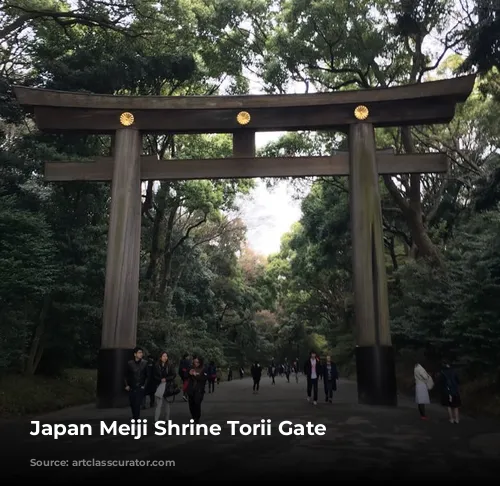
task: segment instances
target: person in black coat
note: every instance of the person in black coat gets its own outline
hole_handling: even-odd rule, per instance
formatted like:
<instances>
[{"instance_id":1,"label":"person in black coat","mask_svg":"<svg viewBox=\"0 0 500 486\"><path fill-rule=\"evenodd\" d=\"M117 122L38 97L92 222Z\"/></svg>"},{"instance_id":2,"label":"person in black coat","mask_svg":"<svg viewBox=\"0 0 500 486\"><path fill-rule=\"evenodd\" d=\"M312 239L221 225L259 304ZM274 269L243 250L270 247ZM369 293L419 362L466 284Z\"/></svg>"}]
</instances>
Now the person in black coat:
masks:
<instances>
[{"instance_id":1,"label":"person in black coat","mask_svg":"<svg viewBox=\"0 0 500 486\"><path fill-rule=\"evenodd\" d=\"M274 359L273 359L268 369L268 374L269 376L272 380L272 384L275 385L275 378L277 369L275 364Z\"/></svg>"},{"instance_id":2,"label":"person in black coat","mask_svg":"<svg viewBox=\"0 0 500 486\"><path fill-rule=\"evenodd\" d=\"M187 393L187 387L189 375L189 371L191 368L191 361L189 360L189 356L186 352L180 362L178 372L183 384L183 398L186 402L188 400Z\"/></svg>"},{"instance_id":3,"label":"person in black coat","mask_svg":"<svg viewBox=\"0 0 500 486\"><path fill-rule=\"evenodd\" d=\"M155 422L159 420L162 413L165 417L165 421L168 421L170 417L170 405L166 397L167 387L172 386L176 375L174 365L170 363L167 352L162 352L158 361L153 369L153 379L156 387L155 392L162 383L165 383L165 389L163 394L161 397L157 397L157 403L155 413Z\"/></svg>"},{"instance_id":4,"label":"person in black coat","mask_svg":"<svg viewBox=\"0 0 500 486\"><path fill-rule=\"evenodd\" d=\"M322 373L321 369L321 365L315 351L311 350L309 359L304 363L304 373L307 378L307 397L308 401L311 401L311 394L313 391L313 404L317 406L318 394L318 381Z\"/></svg>"},{"instance_id":5,"label":"person in black coat","mask_svg":"<svg viewBox=\"0 0 500 486\"><path fill-rule=\"evenodd\" d=\"M155 382L154 375L155 360L152 356L148 356L147 360L148 366L148 379L147 386L145 390L145 395L143 399L142 408L145 409L146 407L146 397L149 397L149 408L154 407L155 403L155 395L156 389L158 384Z\"/></svg>"},{"instance_id":6,"label":"person in black coat","mask_svg":"<svg viewBox=\"0 0 500 486\"><path fill-rule=\"evenodd\" d=\"M201 416L201 406L205 393L206 373L203 365L203 361L201 357L193 357L192 366L188 373L188 384L187 391L189 408L192 418L196 424L199 423Z\"/></svg>"},{"instance_id":7,"label":"person in black coat","mask_svg":"<svg viewBox=\"0 0 500 486\"><path fill-rule=\"evenodd\" d=\"M454 423L458 424L460 420L459 413L459 409L461 406L461 400L459 387L460 383L459 378L456 372L449 363L444 362L440 373L439 380L441 391L441 405L448 408L449 419L450 423Z\"/></svg>"},{"instance_id":8,"label":"person in black coat","mask_svg":"<svg viewBox=\"0 0 500 486\"><path fill-rule=\"evenodd\" d=\"M325 394L325 401L332 403L333 399L333 391L336 391L337 389L338 372L336 364L331 360L331 356L326 356L326 363L322 366L323 378Z\"/></svg>"},{"instance_id":9,"label":"person in black coat","mask_svg":"<svg viewBox=\"0 0 500 486\"><path fill-rule=\"evenodd\" d=\"M259 363L258 361L255 361L251 368L251 373L253 380L253 394L258 394L262 372L262 368Z\"/></svg>"},{"instance_id":10,"label":"person in black coat","mask_svg":"<svg viewBox=\"0 0 500 486\"><path fill-rule=\"evenodd\" d=\"M132 414L132 418L136 420L140 418L141 405L143 400L146 387L148 383L148 365L147 361L143 359L143 349L137 346L134 350L134 359L129 361L127 364L127 369L125 381L125 389L129 394L129 398Z\"/></svg>"}]
</instances>

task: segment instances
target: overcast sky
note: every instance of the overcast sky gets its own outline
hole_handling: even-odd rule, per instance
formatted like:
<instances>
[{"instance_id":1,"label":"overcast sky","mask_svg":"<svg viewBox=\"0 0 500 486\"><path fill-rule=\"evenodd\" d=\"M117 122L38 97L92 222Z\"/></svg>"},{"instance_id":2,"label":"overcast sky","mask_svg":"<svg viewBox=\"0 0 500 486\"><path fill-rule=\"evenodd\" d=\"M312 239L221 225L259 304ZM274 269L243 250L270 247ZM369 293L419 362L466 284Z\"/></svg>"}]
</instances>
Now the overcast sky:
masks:
<instances>
[{"instance_id":1,"label":"overcast sky","mask_svg":"<svg viewBox=\"0 0 500 486\"><path fill-rule=\"evenodd\" d=\"M258 179L256 187L249 196L245 197L241 206L242 218L247 226L247 238L249 246L258 253L266 255L279 251L281 236L290 230L291 225L301 218L300 202L292 199L292 190L287 182L280 182L272 189L268 189L262 180ZM266 142L263 136L269 134L258 134L257 143L261 144ZM270 135L275 137L274 133Z\"/></svg>"},{"instance_id":2,"label":"overcast sky","mask_svg":"<svg viewBox=\"0 0 500 486\"><path fill-rule=\"evenodd\" d=\"M290 230L292 224L300 219L301 213L300 202L292 198L293 191L289 184L284 181L279 183L271 189L267 189L262 180L258 179L256 187L249 196L245 197L244 202L241 206L242 217L247 226L247 238L249 246L258 253L268 255L279 251L281 237ZM257 149L280 137L285 132L261 132L256 134L256 145ZM250 83L250 94L264 94L261 84L255 76L247 72ZM304 93L303 86L294 82L289 93Z\"/></svg>"}]
</instances>

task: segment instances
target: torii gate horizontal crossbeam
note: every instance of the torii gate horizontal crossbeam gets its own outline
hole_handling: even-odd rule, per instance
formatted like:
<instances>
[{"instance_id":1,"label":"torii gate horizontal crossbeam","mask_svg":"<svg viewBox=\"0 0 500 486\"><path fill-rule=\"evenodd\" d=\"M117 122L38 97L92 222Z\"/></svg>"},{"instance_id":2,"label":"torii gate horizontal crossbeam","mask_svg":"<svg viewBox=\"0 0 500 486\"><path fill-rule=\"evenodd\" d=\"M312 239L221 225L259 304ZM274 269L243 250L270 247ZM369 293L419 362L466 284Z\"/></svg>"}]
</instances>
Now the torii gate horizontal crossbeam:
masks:
<instances>
[{"instance_id":1,"label":"torii gate horizontal crossbeam","mask_svg":"<svg viewBox=\"0 0 500 486\"><path fill-rule=\"evenodd\" d=\"M154 156L141 156L141 180L215 179L234 178L277 177L330 176L349 176L349 157L347 152L330 156L302 157L278 157L266 158L262 157L188 160L159 160ZM111 181L113 174L113 157L102 157L93 162L46 162L45 167L45 181L74 181L78 180L95 181ZM381 151L377 156L378 174L431 173L446 172L448 165L446 154L415 154L397 155Z\"/></svg>"}]
</instances>

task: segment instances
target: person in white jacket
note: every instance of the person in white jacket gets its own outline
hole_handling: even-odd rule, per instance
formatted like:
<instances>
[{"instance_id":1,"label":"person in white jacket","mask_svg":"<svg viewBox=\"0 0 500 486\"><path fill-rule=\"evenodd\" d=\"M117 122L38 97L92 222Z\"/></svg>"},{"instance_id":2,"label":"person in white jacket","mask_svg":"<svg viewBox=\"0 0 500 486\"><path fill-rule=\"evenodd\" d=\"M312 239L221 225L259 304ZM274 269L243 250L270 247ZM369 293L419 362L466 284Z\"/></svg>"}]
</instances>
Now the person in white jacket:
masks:
<instances>
[{"instance_id":1,"label":"person in white jacket","mask_svg":"<svg viewBox=\"0 0 500 486\"><path fill-rule=\"evenodd\" d=\"M434 385L432 378L423 367L423 366L418 363L414 367L415 390L415 400L417 404L421 420L427 420L428 418L426 414L425 405L430 404L429 391Z\"/></svg>"}]
</instances>

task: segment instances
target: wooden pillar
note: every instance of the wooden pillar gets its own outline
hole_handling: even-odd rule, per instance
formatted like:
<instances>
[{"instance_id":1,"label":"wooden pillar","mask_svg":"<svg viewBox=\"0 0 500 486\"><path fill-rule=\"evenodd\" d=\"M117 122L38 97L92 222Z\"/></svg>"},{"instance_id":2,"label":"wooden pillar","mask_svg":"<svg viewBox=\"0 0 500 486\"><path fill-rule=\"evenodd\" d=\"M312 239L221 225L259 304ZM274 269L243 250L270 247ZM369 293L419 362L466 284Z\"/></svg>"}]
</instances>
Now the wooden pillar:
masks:
<instances>
[{"instance_id":1,"label":"wooden pillar","mask_svg":"<svg viewBox=\"0 0 500 486\"><path fill-rule=\"evenodd\" d=\"M255 143L255 131L247 129L242 129L238 131L233 133L233 156L245 158L246 157L255 157L256 150Z\"/></svg>"},{"instance_id":2,"label":"wooden pillar","mask_svg":"<svg viewBox=\"0 0 500 486\"><path fill-rule=\"evenodd\" d=\"M98 408L112 408L122 406L126 403L126 395L124 389L124 377L127 361L132 358L132 350L136 345L139 285L139 269L141 222L141 190L140 171L141 137L139 131L133 128L118 129L115 136L114 161L108 241L101 348L98 363L97 402Z\"/></svg>"},{"instance_id":3,"label":"wooden pillar","mask_svg":"<svg viewBox=\"0 0 500 486\"><path fill-rule=\"evenodd\" d=\"M363 404L397 406L397 394L395 372L395 362L390 333L388 295L383 235L382 215L379 191L379 177L377 169L374 131L373 124L363 122L350 125L349 138L350 191L351 226L353 255L353 283L355 322L357 338L356 353L358 396L359 402Z\"/></svg>"}]
</instances>

